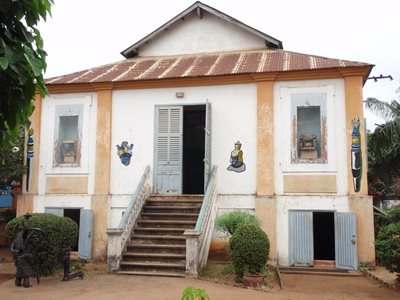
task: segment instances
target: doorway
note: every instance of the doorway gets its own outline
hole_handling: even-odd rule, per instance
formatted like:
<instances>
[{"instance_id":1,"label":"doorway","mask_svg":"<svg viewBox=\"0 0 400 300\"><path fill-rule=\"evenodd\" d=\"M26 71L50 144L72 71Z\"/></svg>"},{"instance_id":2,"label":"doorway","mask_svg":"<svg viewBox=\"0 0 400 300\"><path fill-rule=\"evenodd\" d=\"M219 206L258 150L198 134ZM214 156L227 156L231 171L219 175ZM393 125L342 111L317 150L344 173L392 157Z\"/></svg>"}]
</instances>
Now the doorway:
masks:
<instances>
[{"instance_id":1,"label":"doorway","mask_svg":"<svg viewBox=\"0 0 400 300\"><path fill-rule=\"evenodd\" d=\"M155 140L154 163L154 193L165 195L198 194L203 194L207 183L211 164L211 108L209 102L203 105L157 106L155 110Z\"/></svg>"},{"instance_id":2,"label":"doorway","mask_svg":"<svg viewBox=\"0 0 400 300\"><path fill-rule=\"evenodd\" d=\"M335 229L334 212L317 212L313 211L313 223L314 255L314 260L328 260L335 261Z\"/></svg>"},{"instance_id":3,"label":"doorway","mask_svg":"<svg viewBox=\"0 0 400 300\"><path fill-rule=\"evenodd\" d=\"M183 113L183 156L182 179L182 194L202 194L204 190L204 163L205 141L205 120L206 112L205 105L198 105L194 106L184 106Z\"/></svg>"},{"instance_id":4,"label":"doorway","mask_svg":"<svg viewBox=\"0 0 400 300\"><path fill-rule=\"evenodd\" d=\"M289 210L289 261L291 266L314 266L315 260L323 260L334 261L336 268L341 269L356 270L358 265L357 253L356 216L354 212L330 212L318 211L296 210Z\"/></svg>"},{"instance_id":5,"label":"doorway","mask_svg":"<svg viewBox=\"0 0 400 300\"><path fill-rule=\"evenodd\" d=\"M64 209L64 217L68 217L77 223L78 227L78 231L80 228L80 216L81 210L79 209ZM74 251L78 251L78 244L79 236L73 245L71 245L71 250Z\"/></svg>"}]
</instances>

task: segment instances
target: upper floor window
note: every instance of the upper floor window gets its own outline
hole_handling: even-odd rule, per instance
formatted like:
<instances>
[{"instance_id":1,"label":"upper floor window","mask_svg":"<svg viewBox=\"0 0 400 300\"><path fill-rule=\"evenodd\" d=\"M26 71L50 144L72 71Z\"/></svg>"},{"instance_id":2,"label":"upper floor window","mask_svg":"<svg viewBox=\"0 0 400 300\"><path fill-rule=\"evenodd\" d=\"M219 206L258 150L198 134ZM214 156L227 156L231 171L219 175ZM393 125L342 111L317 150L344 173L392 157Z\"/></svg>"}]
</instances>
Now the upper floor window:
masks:
<instances>
[{"instance_id":1,"label":"upper floor window","mask_svg":"<svg viewBox=\"0 0 400 300\"><path fill-rule=\"evenodd\" d=\"M53 162L53 166L69 166L76 167L80 166L82 133L83 111L83 104L75 104L71 105L56 105L55 118L54 145Z\"/></svg>"},{"instance_id":2,"label":"upper floor window","mask_svg":"<svg viewBox=\"0 0 400 300\"><path fill-rule=\"evenodd\" d=\"M311 93L309 94L291 94L292 135L291 156L291 162L295 164L303 163L327 163L327 135L326 126L327 122L326 99L326 93Z\"/></svg>"}]
</instances>

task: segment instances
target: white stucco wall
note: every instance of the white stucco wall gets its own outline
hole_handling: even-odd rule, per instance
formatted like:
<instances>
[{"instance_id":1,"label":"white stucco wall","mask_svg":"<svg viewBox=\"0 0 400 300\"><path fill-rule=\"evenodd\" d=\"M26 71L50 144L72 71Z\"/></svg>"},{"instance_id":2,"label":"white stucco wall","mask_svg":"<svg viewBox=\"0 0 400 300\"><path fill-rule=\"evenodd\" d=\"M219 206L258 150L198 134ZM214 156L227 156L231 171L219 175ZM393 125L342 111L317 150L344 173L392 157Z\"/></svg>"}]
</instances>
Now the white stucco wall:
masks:
<instances>
[{"instance_id":1,"label":"white stucco wall","mask_svg":"<svg viewBox=\"0 0 400 300\"><path fill-rule=\"evenodd\" d=\"M57 208L90 209L91 207L91 195L38 195L34 197L33 206L33 211L39 213L45 212L45 208Z\"/></svg>"},{"instance_id":2,"label":"white stucco wall","mask_svg":"<svg viewBox=\"0 0 400 300\"><path fill-rule=\"evenodd\" d=\"M228 51L247 49L254 49L265 48L265 44L264 40L234 25L212 15L205 11L202 20L194 14L187 15L184 20L177 23L166 31L162 32L158 37L142 47L139 51L141 56L157 56L215 52Z\"/></svg>"},{"instance_id":3,"label":"white stucco wall","mask_svg":"<svg viewBox=\"0 0 400 300\"><path fill-rule=\"evenodd\" d=\"M92 194L94 190L94 183L96 135L97 107L97 93L80 93L78 94L67 94L51 95L43 99L42 107L41 122L40 154L35 153L35 159L40 159L40 165L38 183L38 194L43 196L46 192L46 175L57 176L88 176L88 194ZM55 124L55 110L57 105L70 105L73 104L83 104L83 118L81 144L81 156L80 165L75 167L63 166L53 167L54 136Z\"/></svg>"},{"instance_id":4,"label":"white stucco wall","mask_svg":"<svg viewBox=\"0 0 400 300\"><path fill-rule=\"evenodd\" d=\"M329 80L287 81L277 82L274 87L274 118L275 122L274 131L274 140L275 172L275 193L279 195L283 194L283 175L336 175L337 195L344 195L348 194L347 169L347 158L346 151L351 151L347 148L346 139L345 108L344 80L340 79L331 79ZM328 161L326 164L314 163L305 163L293 164L291 161L291 155L290 150L292 138L291 133L292 120L291 119L291 95L296 94L309 94L312 93L326 93L327 97L327 147Z\"/></svg>"},{"instance_id":5,"label":"white stucco wall","mask_svg":"<svg viewBox=\"0 0 400 300\"><path fill-rule=\"evenodd\" d=\"M232 85L205 87L166 88L144 90L113 91L112 131L111 174L111 186L112 202L110 224L118 224L122 211L122 207L128 203L129 197L133 192L146 166L150 165L153 171L154 127L155 105L178 105L205 104L207 100L211 104L212 112L212 165L218 165L218 189L220 194L231 195L236 194L235 203L240 195L255 195L256 189L256 84L242 84L240 85ZM244 156L244 161L247 169L242 174L226 170L229 165L230 152L234 149L234 144L239 139L241 143ZM134 144L132 160L129 166L124 166L117 155L116 145L125 140ZM184 98L176 98L176 92L184 92Z\"/></svg>"}]
</instances>

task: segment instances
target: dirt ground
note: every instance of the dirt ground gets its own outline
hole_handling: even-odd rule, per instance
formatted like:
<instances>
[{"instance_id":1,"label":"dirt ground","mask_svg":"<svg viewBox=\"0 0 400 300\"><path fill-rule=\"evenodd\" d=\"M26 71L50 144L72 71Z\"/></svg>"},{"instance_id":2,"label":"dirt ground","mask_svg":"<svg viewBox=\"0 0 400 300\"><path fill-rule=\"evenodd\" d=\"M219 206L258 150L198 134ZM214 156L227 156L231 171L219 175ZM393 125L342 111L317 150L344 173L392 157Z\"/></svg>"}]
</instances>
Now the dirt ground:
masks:
<instances>
[{"instance_id":1,"label":"dirt ground","mask_svg":"<svg viewBox=\"0 0 400 300\"><path fill-rule=\"evenodd\" d=\"M0 291L1 299L33 299L37 300L56 299L94 299L98 300L109 299L160 299L164 300L181 299L182 292L185 287L192 286L205 289L211 300L218 299L252 299L256 300L260 299L277 300L285 299L300 300L334 300L371 299L400 300L400 294L379 286L373 281L364 277L339 277L307 275L292 275L286 274L282 275L284 285L284 289L275 288L268 292L256 291L244 288L233 287L195 279L128 276L122 276L107 274L88 275L82 280L76 279L66 282L60 281L61 277L51 277L43 278L39 286L32 280L33 286L29 288L15 287L13 280L8 280L0 284Z\"/></svg>"},{"instance_id":2,"label":"dirt ground","mask_svg":"<svg viewBox=\"0 0 400 300\"><path fill-rule=\"evenodd\" d=\"M266 291L256 291L251 289L195 279L134 276L122 276L104 273L104 266L93 265L83 280L76 279L66 282L61 281L62 271L55 276L41 278L41 282L38 286L35 279L31 279L32 288L15 287L12 277L15 272L15 267L7 249L0 249L0 299L11 300L15 299L54 300L70 299L101 300L105 299L176 300L181 299L184 288L191 286L205 289L211 300L227 299L232 300L256 300L260 299L277 300L363 300L373 299L400 300L400 294L384 287L380 287L378 283L365 277L347 277L303 275L282 274L284 288L280 289L277 284L273 284L271 288Z\"/></svg>"}]
</instances>

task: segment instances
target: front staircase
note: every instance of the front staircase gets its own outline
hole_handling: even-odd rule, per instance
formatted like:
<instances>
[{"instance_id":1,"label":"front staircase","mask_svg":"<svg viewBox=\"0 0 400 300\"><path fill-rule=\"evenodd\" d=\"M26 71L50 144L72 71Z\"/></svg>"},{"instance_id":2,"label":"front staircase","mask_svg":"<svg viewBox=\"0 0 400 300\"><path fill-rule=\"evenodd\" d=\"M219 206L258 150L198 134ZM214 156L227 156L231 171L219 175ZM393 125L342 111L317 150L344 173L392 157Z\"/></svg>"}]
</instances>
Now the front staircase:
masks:
<instances>
[{"instance_id":1,"label":"front staircase","mask_svg":"<svg viewBox=\"0 0 400 300\"><path fill-rule=\"evenodd\" d=\"M131 235L130 240L127 244L126 250L122 254L122 258L118 274L148 275L180 277L184 277L186 266L186 238L182 235L186 229L194 229L199 213L204 195L163 196L151 195L146 201Z\"/></svg>"}]
</instances>

